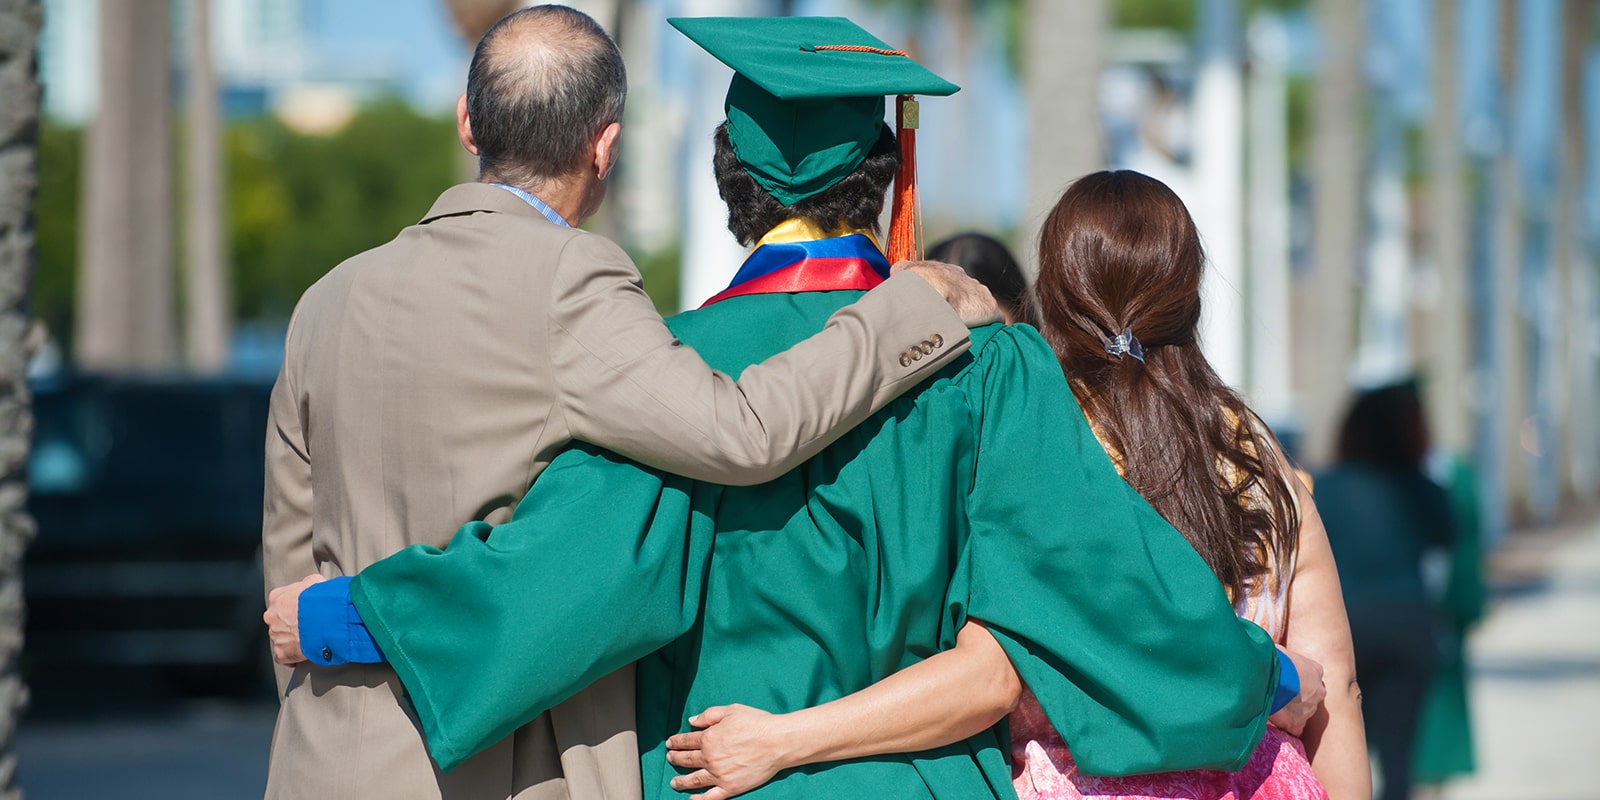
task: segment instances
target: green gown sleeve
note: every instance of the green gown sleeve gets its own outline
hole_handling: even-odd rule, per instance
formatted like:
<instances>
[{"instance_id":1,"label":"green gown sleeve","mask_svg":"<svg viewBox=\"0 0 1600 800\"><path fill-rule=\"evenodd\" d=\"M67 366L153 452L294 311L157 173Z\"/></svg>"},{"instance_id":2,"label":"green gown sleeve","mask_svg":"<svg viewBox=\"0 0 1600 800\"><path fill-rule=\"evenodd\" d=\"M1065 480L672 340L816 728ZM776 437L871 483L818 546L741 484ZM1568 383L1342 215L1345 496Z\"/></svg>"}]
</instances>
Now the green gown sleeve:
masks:
<instances>
[{"instance_id":1,"label":"green gown sleeve","mask_svg":"<svg viewBox=\"0 0 1600 800\"><path fill-rule=\"evenodd\" d=\"M1197 768L1236 770L1243 766L1263 735L1278 672L1277 651L1267 632L1235 615L1217 578L1187 541L1121 478L1089 428L1048 346L1032 329L1013 325L988 345L976 471L970 503L971 534L955 603L989 627L1087 774L1124 775Z\"/></svg>"},{"instance_id":2,"label":"green gown sleeve","mask_svg":"<svg viewBox=\"0 0 1600 800\"><path fill-rule=\"evenodd\" d=\"M508 521L492 528L481 521L461 527L446 550L416 545L365 568L351 583L352 601L409 693L434 760L447 771L596 680L670 642L689 628L697 616L713 537L705 513L719 490L653 471L597 449L581 445L554 460Z\"/></svg>"}]
</instances>

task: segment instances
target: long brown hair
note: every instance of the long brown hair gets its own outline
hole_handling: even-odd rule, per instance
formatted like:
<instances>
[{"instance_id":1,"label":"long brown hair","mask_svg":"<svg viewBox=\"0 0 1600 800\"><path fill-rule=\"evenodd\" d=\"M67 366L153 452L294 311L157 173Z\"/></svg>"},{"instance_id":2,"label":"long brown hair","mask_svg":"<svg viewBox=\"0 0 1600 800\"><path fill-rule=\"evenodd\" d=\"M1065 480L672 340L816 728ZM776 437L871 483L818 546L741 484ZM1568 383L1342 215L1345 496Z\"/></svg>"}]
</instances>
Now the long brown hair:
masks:
<instances>
[{"instance_id":1,"label":"long brown hair","mask_svg":"<svg viewBox=\"0 0 1600 800\"><path fill-rule=\"evenodd\" d=\"M1056 353L1081 405L1110 449L1121 458L1126 479L1193 545L1235 599L1270 569L1283 573L1296 544L1299 518L1293 490L1282 475L1263 424L1219 378L1196 343L1204 256L1194 222L1179 198L1165 184L1135 171L1098 172L1079 179L1068 189L1046 219L1040 237L1040 272L1034 291L1040 329ZM1144 360L1108 352L1108 344L1127 328L1142 346Z\"/></svg>"}]
</instances>

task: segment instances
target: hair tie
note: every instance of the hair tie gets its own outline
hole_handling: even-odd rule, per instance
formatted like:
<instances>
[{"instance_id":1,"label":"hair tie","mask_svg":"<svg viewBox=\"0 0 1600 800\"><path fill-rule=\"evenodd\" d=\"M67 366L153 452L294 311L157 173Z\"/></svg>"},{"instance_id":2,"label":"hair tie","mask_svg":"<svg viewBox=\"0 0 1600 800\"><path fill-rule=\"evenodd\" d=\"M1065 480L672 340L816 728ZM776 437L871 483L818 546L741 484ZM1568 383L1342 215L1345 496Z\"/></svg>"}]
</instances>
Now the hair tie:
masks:
<instances>
[{"instance_id":1,"label":"hair tie","mask_svg":"<svg viewBox=\"0 0 1600 800\"><path fill-rule=\"evenodd\" d=\"M1130 355L1142 363L1145 361L1143 349L1139 340L1132 335L1130 328L1125 327L1119 335L1106 341L1105 346L1106 353L1120 360L1124 354Z\"/></svg>"}]
</instances>

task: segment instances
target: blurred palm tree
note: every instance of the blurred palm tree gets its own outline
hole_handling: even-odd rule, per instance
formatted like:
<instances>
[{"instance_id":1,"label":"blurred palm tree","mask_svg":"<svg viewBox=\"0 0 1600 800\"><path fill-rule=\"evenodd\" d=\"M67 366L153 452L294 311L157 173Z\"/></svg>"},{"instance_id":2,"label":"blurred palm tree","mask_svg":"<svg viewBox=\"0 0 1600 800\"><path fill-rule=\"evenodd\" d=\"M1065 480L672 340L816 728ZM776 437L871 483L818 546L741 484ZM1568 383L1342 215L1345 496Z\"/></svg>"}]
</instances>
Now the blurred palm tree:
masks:
<instances>
[{"instance_id":1,"label":"blurred palm tree","mask_svg":"<svg viewBox=\"0 0 1600 800\"><path fill-rule=\"evenodd\" d=\"M175 365L177 338L173 265L173 182L170 107L169 17L167 0L102 0L99 7L99 106L87 137L86 187L80 232L83 238L75 341L77 362L91 369L167 369Z\"/></svg>"},{"instance_id":2,"label":"blurred palm tree","mask_svg":"<svg viewBox=\"0 0 1600 800\"><path fill-rule=\"evenodd\" d=\"M186 150L186 218L185 351L190 369L202 372L219 372L227 365L232 324L230 282L225 262L220 93L211 50L211 0L195 0L191 7L188 49L188 137Z\"/></svg>"},{"instance_id":3,"label":"blurred palm tree","mask_svg":"<svg viewBox=\"0 0 1600 800\"><path fill-rule=\"evenodd\" d=\"M1595 31L1597 0L1569 0L1563 7L1562 27L1560 169L1556 226L1559 277L1557 297L1565 298L1562 365L1557 372L1565 379L1557 394L1567 398L1556 439L1559 448L1564 490L1591 501L1600 487L1600 475L1596 475L1596 429L1592 411L1597 404L1594 355L1582 333L1594 313L1597 284L1593 256L1582 233L1583 177L1587 160L1597 154L1586 152L1583 127L1584 91L1584 67Z\"/></svg>"},{"instance_id":4,"label":"blurred palm tree","mask_svg":"<svg viewBox=\"0 0 1600 800\"><path fill-rule=\"evenodd\" d=\"M7 101L0 105L0 799L19 798L14 738L17 722L26 704L26 690L18 670L21 649L23 613L20 570L23 553L35 530L25 507L27 495L26 470L32 424L26 375L30 352L28 294L33 255L32 203L37 182L37 144L41 96L37 73L37 48L43 13L38 0L0 0L0 93Z\"/></svg>"},{"instance_id":5,"label":"blurred palm tree","mask_svg":"<svg viewBox=\"0 0 1600 800\"><path fill-rule=\"evenodd\" d=\"M1312 268L1309 285L1300 287L1302 304L1295 315L1295 386L1305 408L1306 444L1302 458L1315 465L1329 462L1333 454L1333 439L1346 390L1346 374L1355 345L1355 272L1361 240L1363 139L1364 77L1362 71L1364 0L1316 0L1322 50L1316 81L1311 170L1314 178Z\"/></svg>"},{"instance_id":6,"label":"blurred palm tree","mask_svg":"<svg viewBox=\"0 0 1600 800\"><path fill-rule=\"evenodd\" d=\"M1435 0L1431 87L1433 110L1428 125L1427 180L1428 220L1428 247L1438 279L1438 301L1434 306L1431 347L1425 358L1430 365L1429 417L1435 438L1441 446L1458 453L1468 452L1471 444L1471 420L1460 398L1467 393L1471 364L1469 321L1470 302L1467 263L1468 217L1464 152L1461 137L1460 99L1458 93L1458 0Z\"/></svg>"},{"instance_id":7,"label":"blurred palm tree","mask_svg":"<svg viewBox=\"0 0 1600 800\"><path fill-rule=\"evenodd\" d=\"M1106 160L1099 126L1098 79L1109 53L1108 40L1113 24L1110 0L1024 0L1024 18L1028 21L1021 48L1023 80L1029 111L1028 177L1020 229L1020 248L1026 264L1037 264L1037 234L1045 215L1071 180L1101 168Z\"/></svg>"}]
</instances>

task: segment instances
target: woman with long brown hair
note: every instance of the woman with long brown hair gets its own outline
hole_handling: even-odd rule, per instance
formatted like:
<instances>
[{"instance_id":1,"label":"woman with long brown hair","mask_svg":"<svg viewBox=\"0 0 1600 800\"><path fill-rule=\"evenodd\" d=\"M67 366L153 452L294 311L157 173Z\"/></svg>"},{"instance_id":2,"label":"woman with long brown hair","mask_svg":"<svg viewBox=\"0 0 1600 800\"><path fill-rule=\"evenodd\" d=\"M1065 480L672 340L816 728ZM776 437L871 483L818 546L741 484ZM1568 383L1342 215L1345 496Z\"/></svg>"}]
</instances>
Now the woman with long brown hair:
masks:
<instances>
[{"instance_id":1,"label":"woman with long brown hair","mask_svg":"<svg viewBox=\"0 0 1600 800\"><path fill-rule=\"evenodd\" d=\"M1305 714L1270 718L1291 728L1305 723L1300 738L1272 725L1240 771L1196 770L1111 778L1082 774L1062 738L983 625L967 624L953 649L938 653L846 698L791 714L788 725L775 725L771 714L741 706L714 707L690 722L707 730L671 737L672 764L706 768L714 787L702 796L719 800L757 787L780 769L813 762L811 742L795 740L786 730L822 731L849 742L852 755L912 752L957 742L1009 712L1013 784L1021 800L1099 798L1204 798L1208 800L1370 800L1370 784L1348 626L1328 541L1312 501L1264 424L1215 374L1196 342L1204 257L1193 221L1180 200L1161 182L1134 172L1100 172L1078 180L1054 207L1042 231L1040 271L1030 314L1056 353L1080 407L1062 408L1061 413L1083 413L1124 477L1194 546L1240 614L1267 630L1285 653L1302 655L1321 665L1320 677L1302 672L1308 682L1329 687L1320 707L1311 699ZM1137 635L1137 618L1114 623ZM999 711L983 706L990 697L1005 698Z\"/></svg>"},{"instance_id":2,"label":"woman with long brown hair","mask_svg":"<svg viewBox=\"0 0 1600 800\"><path fill-rule=\"evenodd\" d=\"M1299 739L1272 727L1247 766L1236 774L1200 771L1120 778L1095 778L1078 772L1064 743L1026 695L1011 719L1015 781L1021 797L1319 797L1312 771L1333 798L1369 798L1370 785L1350 636L1328 539L1311 498L1265 425L1219 377L1206 359L1198 342L1204 253L1192 218L1180 199L1162 182L1132 171L1094 173L1075 181L1050 213L1040 235L1040 273L1034 289L1038 326L1060 359L1075 395L1103 445L1126 478L1185 537L1213 570L1238 611L1267 630L1278 643L1321 662L1328 691L1323 712L1312 719Z\"/></svg>"}]
</instances>

